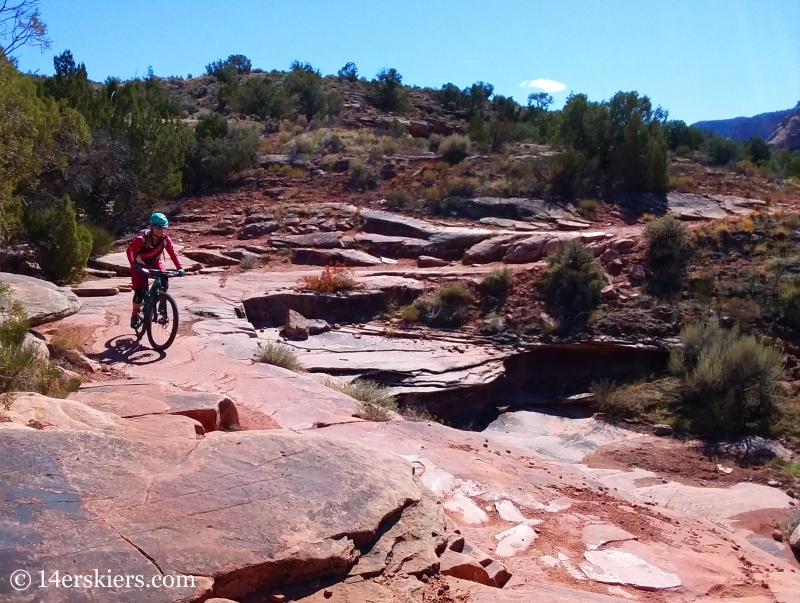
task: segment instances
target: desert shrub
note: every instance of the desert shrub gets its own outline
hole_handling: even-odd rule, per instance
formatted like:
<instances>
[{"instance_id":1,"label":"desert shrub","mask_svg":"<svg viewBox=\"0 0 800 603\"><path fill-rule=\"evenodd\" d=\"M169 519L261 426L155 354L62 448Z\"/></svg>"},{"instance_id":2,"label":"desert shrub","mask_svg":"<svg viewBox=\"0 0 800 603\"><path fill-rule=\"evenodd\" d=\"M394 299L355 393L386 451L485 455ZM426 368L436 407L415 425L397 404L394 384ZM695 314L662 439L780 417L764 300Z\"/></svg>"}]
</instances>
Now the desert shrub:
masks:
<instances>
[{"instance_id":1,"label":"desert shrub","mask_svg":"<svg viewBox=\"0 0 800 603\"><path fill-rule=\"evenodd\" d=\"M431 152L437 152L441 144L442 140L441 136L435 134L431 134L428 138L427 142L428 148Z\"/></svg>"},{"instance_id":2,"label":"desert shrub","mask_svg":"<svg viewBox=\"0 0 800 603\"><path fill-rule=\"evenodd\" d=\"M261 266L263 262L258 256L254 255L244 255L241 259L239 265L242 270L250 270L255 269Z\"/></svg>"},{"instance_id":3,"label":"desert shrub","mask_svg":"<svg viewBox=\"0 0 800 603\"><path fill-rule=\"evenodd\" d=\"M373 189L377 186L378 180L378 174L376 170L370 166L358 161L351 161L349 166L348 175L348 187L355 191L360 191L368 189Z\"/></svg>"},{"instance_id":4,"label":"desert shrub","mask_svg":"<svg viewBox=\"0 0 800 603\"><path fill-rule=\"evenodd\" d=\"M550 265L538 286L544 299L549 313L559 318L564 325L587 321L589 313L600 304L600 292L605 282L602 270L595 260L593 254L579 241L574 239L569 241L560 249L549 257Z\"/></svg>"},{"instance_id":5,"label":"desert shrub","mask_svg":"<svg viewBox=\"0 0 800 603\"><path fill-rule=\"evenodd\" d=\"M92 236L86 226L77 223L74 208L69 197L65 195L61 200L47 209L32 212L26 216L28 237L36 248L38 261L43 271L50 277L60 281L69 281L85 269L92 246Z\"/></svg>"},{"instance_id":6,"label":"desert shrub","mask_svg":"<svg viewBox=\"0 0 800 603\"><path fill-rule=\"evenodd\" d=\"M383 137L381 140L381 146L380 144L381 151L384 156L389 156L397 154L399 149L399 145L397 141L393 138L389 137Z\"/></svg>"},{"instance_id":7,"label":"desert shrub","mask_svg":"<svg viewBox=\"0 0 800 603\"><path fill-rule=\"evenodd\" d=\"M219 101L222 106L228 106L233 112L256 116L263 120L277 120L289 113L290 102L284 89L263 78L257 77L251 77L240 85L238 83L224 84L218 92Z\"/></svg>"},{"instance_id":8,"label":"desert shrub","mask_svg":"<svg viewBox=\"0 0 800 603\"><path fill-rule=\"evenodd\" d=\"M91 235L92 241L90 256L94 257L108 254L112 249L114 242L114 238L112 234L102 226L94 223L87 223L85 226Z\"/></svg>"},{"instance_id":9,"label":"desert shrub","mask_svg":"<svg viewBox=\"0 0 800 603\"><path fill-rule=\"evenodd\" d=\"M690 255L687 232L684 226L672 216L666 216L648 222L645 227L645 236L647 243L647 251L646 260L653 274L650 284L654 291L671 292L680 288L683 278L683 274Z\"/></svg>"},{"instance_id":10,"label":"desert shrub","mask_svg":"<svg viewBox=\"0 0 800 603\"><path fill-rule=\"evenodd\" d=\"M421 298L414 302L414 306L419 312L418 320L430 326L448 328L458 328L470 319L472 312L473 297L461 283L449 283L442 286L434 295Z\"/></svg>"},{"instance_id":11,"label":"desert shrub","mask_svg":"<svg viewBox=\"0 0 800 603\"><path fill-rule=\"evenodd\" d=\"M415 204L411 196L403 191L395 191L387 195L387 208L394 210L408 210L414 208Z\"/></svg>"},{"instance_id":12,"label":"desert shrub","mask_svg":"<svg viewBox=\"0 0 800 603\"><path fill-rule=\"evenodd\" d=\"M726 165L732 162L737 156L737 147L735 142L729 139L718 137L713 137L708 143L707 150L708 154L717 165Z\"/></svg>"},{"instance_id":13,"label":"desert shrub","mask_svg":"<svg viewBox=\"0 0 800 603\"><path fill-rule=\"evenodd\" d=\"M406 128L398 119L393 119L390 125L389 130L389 135L394 138L400 138L404 136L407 132Z\"/></svg>"},{"instance_id":14,"label":"desert shrub","mask_svg":"<svg viewBox=\"0 0 800 603\"><path fill-rule=\"evenodd\" d=\"M245 74L250 73L252 66L251 62L245 55L230 55L226 60L219 60L211 63L206 66L206 71L207 75L211 75L220 78L230 77L225 72L231 72L234 74Z\"/></svg>"},{"instance_id":15,"label":"desert shrub","mask_svg":"<svg viewBox=\"0 0 800 603\"><path fill-rule=\"evenodd\" d=\"M74 350L83 352L92 337L93 331L90 327L70 326L65 326L57 329L51 334L48 347L51 353L56 356L63 356L67 353Z\"/></svg>"},{"instance_id":16,"label":"desert shrub","mask_svg":"<svg viewBox=\"0 0 800 603\"><path fill-rule=\"evenodd\" d=\"M598 204L597 200L587 198L580 201L578 205L578 211L581 216L588 220L592 220L596 217L598 209Z\"/></svg>"},{"instance_id":17,"label":"desert shrub","mask_svg":"<svg viewBox=\"0 0 800 603\"><path fill-rule=\"evenodd\" d=\"M471 179L467 178L456 178L451 181L448 181L444 191L446 196L455 196L469 198L474 196L476 188L475 182Z\"/></svg>"},{"instance_id":18,"label":"desert shrub","mask_svg":"<svg viewBox=\"0 0 800 603\"><path fill-rule=\"evenodd\" d=\"M69 391L74 391L74 383L66 383L60 380L58 370L50 361L40 356L36 347L25 340L30 325L22 305L12 299L9 286L0 282L0 407L9 408L13 400L13 392L22 391L36 392L53 397L65 397Z\"/></svg>"},{"instance_id":19,"label":"desert shrub","mask_svg":"<svg viewBox=\"0 0 800 603\"><path fill-rule=\"evenodd\" d=\"M301 279L299 285L300 289L320 293L332 293L350 290L356 286L352 271L342 266L326 266L319 276L306 276Z\"/></svg>"},{"instance_id":20,"label":"desert shrub","mask_svg":"<svg viewBox=\"0 0 800 603\"><path fill-rule=\"evenodd\" d=\"M355 416L370 421L383 422L391 420L390 410L396 412L398 407L395 399L386 387L372 381L361 379L356 379L348 383L342 382L332 378L324 380L325 385L357 400L361 403Z\"/></svg>"},{"instance_id":21,"label":"desert shrub","mask_svg":"<svg viewBox=\"0 0 800 603\"><path fill-rule=\"evenodd\" d=\"M269 342L264 344L259 343L254 359L258 362L269 364L290 370L296 372L302 372L303 368L297 357L296 353L289 346Z\"/></svg>"},{"instance_id":22,"label":"desert shrub","mask_svg":"<svg viewBox=\"0 0 800 603\"><path fill-rule=\"evenodd\" d=\"M675 421L671 410L679 399L680 393L679 381L671 376L653 381L641 381L618 386L606 381L592 383L591 390L595 395L597 410L605 414L608 419L613 422L620 420L638 421L648 423L666 423L671 424Z\"/></svg>"},{"instance_id":23,"label":"desert shrub","mask_svg":"<svg viewBox=\"0 0 800 603\"><path fill-rule=\"evenodd\" d=\"M420 311L414 304L410 304L400 308L399 312L401 317L403 321L408 322L417 322L420 317Z\"/></svg>"},{"instance_id":24,"label":"desert shrub","mask_svg":"<svg viewBox=\"0 0 800 603\"><path fill-rule=\"evenodd\" d=\"M742 334L738 327L724 329L715 323L690 323L683 328L680 335L682 346L670 354L670 369L681 380L682 396L676 410L688 429L701 435L722 438L765 432L775 413L778 384L783 372L783 358L779 350L771 344L763 344L753 335Z\"/></svg>"},{"instance_id":25,"label":"desert shrub","mask_svg":"<svg viewBox=\"0 0 800 603\"><path fill-rule=\"evenodd\" d=\"M442 139L439 148L442 158L451 165L457 164L464 160L469 155L470 139L466 136L454 134Z\"/></svg>"},{"instance_id":26,"label":"desert shrub","mask_svg":"<svg viewBox=\"0 0 800 603\"><path fill-rule=\"evenodd\" d=\"M795 276L781 290L778 297L778 313L780 321L786 326L792 329L796 332L800 332L800 277Z\"/></svg>"},{"instance_id":27,"label":"desert shrub","mask_svg":"<svg viewBox=\"0 0 800 603\"><path fill-rule=\"evenodd\" d=\"M496 297L504 297L511 283L512 273L509 268L505 267L493 270L484 276L481 282L481 288L489 294Z\"/></svg>"},{"instance_id":28,"label":"desert shrub","mask_svg":"<svg viewBox=\"0 0 800 603\"><path fill-rule=\"evenodd\" d=\"M225 120L219 121L215 118L205 117L195 127L195 143L187 153L183 177L185 189L199 189L209 186L222 184L228 177L235 173L253 166L261 145L262 139L255 124L245 123L229 126Z\"/></svg>"},{"instance_id":29,"label":"desert shrub","mask_svg":"<svg viewBox=\"0 0 800 603\"><path fill-rule=\"evenodd\" d=\"M593 182L594 174L597 169L596 160L591 160L583 153L573 149L569 149L549 158L547 179L549 196L567 200L571 200L586 196L591 196L596 191Z\"/></svg>"},{"instance_id":30,"label":"desert shrub","mask_svg":"<svg viewBox=\"0 0 800 603\"><path fill-rule=\"evenodd\" d=\"M759 173L757 169L750 160L745 159L736 163L734 170L737 174L744 175L748 177L753 177Z\"/></svg>"},{"instance_id":31,"label":"desert shrub","mask_svg":"<svg viewBox=\"0 0 800 603\"><path fill-rule=\"evenodd\" d=\"M745 298L734 297L725 300L722 304L722 313L735 324L738 324L745 330L749 329L761 316L761 307L757 301Z\"/></svg>"},{"instance_id":32,"label":"desert shrub","mask_svg":"<svg viewBox=\"0 0 800 603\"><path fill-rule=\"evenodd\" d=\"M691 193L695 188L695 184L694 179L690 176L683 177L673 177L669 179L668 189L673 190L684 193Z\"/></svg>"},{"instance_id":33,"label":"desert shrub","mask_svg":"<svg viewBox=\"0 0 800 603\"><path fill-rule=\"evenodd\" d=\"M423 408L413 407L406 407L401 410L400 414L405 420L415 422L441 422L427 410Z\"/></svg>"}]
</instances>

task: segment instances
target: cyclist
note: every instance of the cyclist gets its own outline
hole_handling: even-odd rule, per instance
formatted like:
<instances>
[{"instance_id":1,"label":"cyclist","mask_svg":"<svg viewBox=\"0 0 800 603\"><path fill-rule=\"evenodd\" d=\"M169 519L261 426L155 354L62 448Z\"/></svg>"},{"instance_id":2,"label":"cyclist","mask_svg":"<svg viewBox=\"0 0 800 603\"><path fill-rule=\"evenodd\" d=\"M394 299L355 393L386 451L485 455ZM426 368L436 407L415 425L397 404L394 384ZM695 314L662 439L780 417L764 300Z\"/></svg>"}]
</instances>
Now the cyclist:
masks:
<instances>
[{"instance_id":1,"label":"cyclist","mask_svg":"<svg viewBox=\"0 0 800 603\"><path fill-rule=\"evenodd\" d=\"M166 232L168 225L168 219L161 213L156 212L151 215L149 221L150 228L140 231L127 247L127 257L131 267L132 287L134 291L132 314L130 325L134 329L138 327L138 315L140 306L144 299L148 286L148 269L159 270L167 270L162 261L162 254L166 250L181 277L185 273L174 249L172 241ZM159 305L158 312L166 316L166 304L162 301ZM168 277L162 277L164 289L168 289Z\"/></svg>"}]
</instances>

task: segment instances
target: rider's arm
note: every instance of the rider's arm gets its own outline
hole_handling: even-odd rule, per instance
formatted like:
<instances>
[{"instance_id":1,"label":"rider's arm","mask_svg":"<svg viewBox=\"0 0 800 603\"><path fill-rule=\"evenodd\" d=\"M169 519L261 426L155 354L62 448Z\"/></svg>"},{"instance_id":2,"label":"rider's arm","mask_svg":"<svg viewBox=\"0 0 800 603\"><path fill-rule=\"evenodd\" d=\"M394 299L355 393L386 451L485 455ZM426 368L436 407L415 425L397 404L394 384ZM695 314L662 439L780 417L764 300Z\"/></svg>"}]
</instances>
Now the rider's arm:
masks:
<instances>
[{"instance_id":1,"label":"rider's arm","mask_svg":"<svg viewBox=\"0 0 800 603\"><path fill-rule=\"evenodd\" d=\"M136 263L136 255L139 250L143 247L145 241L143 237L136 236L129 244L126 250L127 259L132 268Z\"/></svg>"},{"instance_id":2,"label":"rider's arm","mask_svg":"<svg viewBox=\"0 0 800 603\"><path fill-rule=\"evenodd\" d=\"M183 268L181 263L174 249L171 239L168 235L165 235L165 248L175 266L179 270Z\"/></svg>"}]
</instances>

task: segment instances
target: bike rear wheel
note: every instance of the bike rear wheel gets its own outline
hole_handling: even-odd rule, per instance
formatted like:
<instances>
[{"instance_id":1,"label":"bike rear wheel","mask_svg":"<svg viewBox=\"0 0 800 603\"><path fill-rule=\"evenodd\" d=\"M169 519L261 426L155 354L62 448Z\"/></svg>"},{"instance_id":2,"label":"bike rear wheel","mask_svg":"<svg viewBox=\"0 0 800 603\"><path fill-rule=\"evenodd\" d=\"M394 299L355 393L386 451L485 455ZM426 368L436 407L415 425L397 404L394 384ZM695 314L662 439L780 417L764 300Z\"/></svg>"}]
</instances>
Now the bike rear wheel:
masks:
<instances>
[{"instance_id":1,"label":"bike rear wheel","mask_svg":"<svg viewBox=\"0 0 800 603\"><path fill-rule=\"evenodd\" d=\"M156 295L150 308L147 323L147 329L148 339L153 349L160 352L166 350L173 342L177 334L179 320L177 304L169 294L161 292ZM160 313L159 308L163 305L166 310L165 314Z\"/></svg>"}]
</instances>

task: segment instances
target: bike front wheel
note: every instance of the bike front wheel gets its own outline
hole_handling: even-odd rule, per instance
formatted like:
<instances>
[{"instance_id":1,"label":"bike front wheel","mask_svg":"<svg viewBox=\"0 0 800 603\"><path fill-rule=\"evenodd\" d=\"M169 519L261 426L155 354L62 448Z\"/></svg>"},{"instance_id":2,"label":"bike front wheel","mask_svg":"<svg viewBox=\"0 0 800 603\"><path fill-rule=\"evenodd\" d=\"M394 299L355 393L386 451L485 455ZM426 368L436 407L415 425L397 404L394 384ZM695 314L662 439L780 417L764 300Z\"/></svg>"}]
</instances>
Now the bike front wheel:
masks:
<instances>
[{"instance_id":1,"label":"bike front wheel","mask_svg":"<svg viewBox=\"0 0 800 603\"><path fill-rule=\"evenodd\" d=\"M149 320L147 320L147 333L150 344L153 349L160 352L166 350L173 342L177 334L179 322L178 309L175 301L169 294L161 292L154 299L149 312Z\"/></svg>"}]
</instances>

